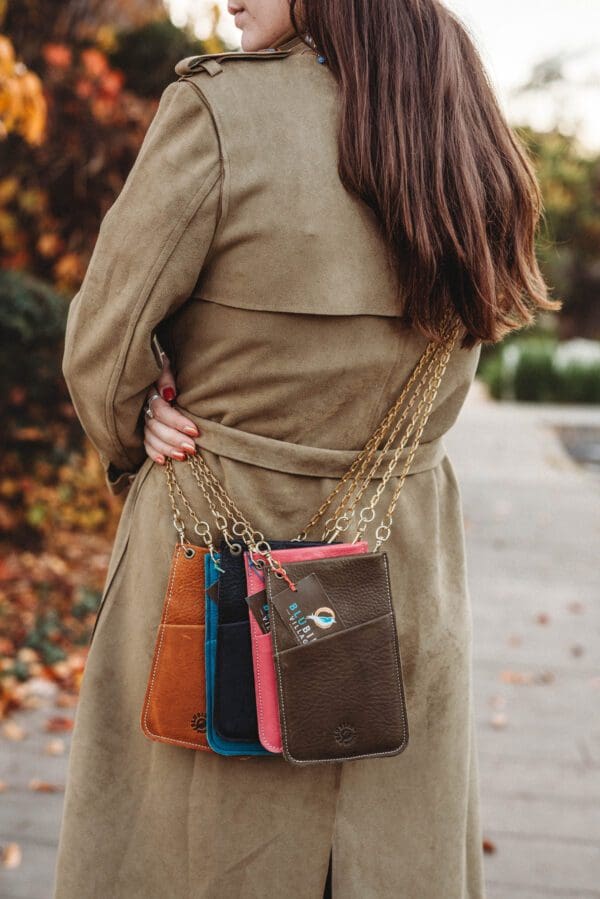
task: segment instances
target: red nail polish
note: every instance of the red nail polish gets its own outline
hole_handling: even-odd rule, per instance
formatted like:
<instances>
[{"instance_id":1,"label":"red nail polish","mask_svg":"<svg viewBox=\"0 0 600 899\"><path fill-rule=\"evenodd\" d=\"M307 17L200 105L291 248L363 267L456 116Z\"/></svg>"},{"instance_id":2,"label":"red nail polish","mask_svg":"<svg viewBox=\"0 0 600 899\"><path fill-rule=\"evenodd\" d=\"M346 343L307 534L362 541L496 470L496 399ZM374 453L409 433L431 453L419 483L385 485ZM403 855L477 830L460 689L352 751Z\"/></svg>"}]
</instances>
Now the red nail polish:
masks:
<instances>
[{"instance_id":1,"label":"red nail polish","mask_svg":"<svg viewBox=\"0 0 600 899\"><path fill-rule=\"evenodd\" d=\"M170 402L175 399L176 394L174 389L171 387L167 387L163 389L162 394L164 401Z\"/></svg>"},{"instance_id":2,"label":"red nail polish","mask_svg":"<svg viewBox=\"0 0 600 899\"><path fill-rule=\"evenodd\" d=\"M172 454L174 458L179 459L177 460L183 461L187 458L186 457L185 453L179 453L181 452L174 451Z\"/></svg>"},{"instance_id":3,"label":"red nail polish","mask_svg":"<svg viewBox=\"0 0 600 899\"><path fill-rule=\"evenodd\" d=\"M198 429L192 426L187 426L183 428L183 429L185 433L193 437L199 436L199 432Z\"/></svg>"},{"instance_id":4,"label":"red nail polish","mask_svg":"<svg viewBox=\"0 0 600 899\"><path fill-rule=\"evenodd\" d=\"M159 455L156 460L158 464L162 464L161 465L165 464L165 459L163 455Z\"/></svg>"}]
</instances>

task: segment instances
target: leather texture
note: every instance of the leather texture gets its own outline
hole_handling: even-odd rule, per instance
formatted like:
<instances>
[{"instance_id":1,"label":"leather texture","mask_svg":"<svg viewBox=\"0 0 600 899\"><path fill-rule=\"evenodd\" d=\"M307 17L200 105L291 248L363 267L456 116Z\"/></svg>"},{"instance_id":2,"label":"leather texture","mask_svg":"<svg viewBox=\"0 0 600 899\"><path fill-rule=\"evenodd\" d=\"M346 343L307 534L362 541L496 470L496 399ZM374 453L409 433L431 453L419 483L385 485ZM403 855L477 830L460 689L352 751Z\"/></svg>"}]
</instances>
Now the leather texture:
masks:
<instances>
[{"instance_id":1,"label":"leather texture","mask_svg":"<svg viewBox=\"0 0 600 899\"><path fill-rule=\"evenodd\" d=\"M257 739L252 738L245 740L231 740L224 736L215 726L215 684L217 664L217 639L219 620L219 607L218 602L210 598L209 589L215 584L219 585L221 574L216 567L211 557L207 554L205 562L205 579L207 595L206 608L206 647L205 651L206 671L207 738L209 745L216 753L226 756L261 756L270 755ZM219 553L217 559L220 566L224 563ZM239 726L239 722L234 720L234 726Z\"/></svg>"},{"instance_id":2,"label":"leather texture","mask_svg":"<svg viewBox=\"0 0 600 899\"><path fill-rule=\"evenodd\" d=\"M205 580L204 576L206 549L191 545L178 543L174 549L166 594L141 716L142 730L150 739L189 748L210 751L206 733L205 643Z\"/></svg>"},{"instance_id":3,"label":"leather texture","mask_svg":"<svg viewBox=\"0 0 600 899\"><path fill-rule=\"evenodd\" d=\"M408 730L399 647L389 582L388 561L385 552L290 563L285 567L289 577L296 581L312 573L317 575L335 609L339 610L346 629L305 645L298 645L271 601L286 585L267 571L266 588L271 618L284 756L290 762L301 765L398 755L408 744Z\"/></svg>"},{"instance_id":4,"label":"leather texture","mask_svg":"<svg viewBox=\"0 0 600 899\"><path fill-rule=\"evenodd\" d=\"M222 744L234 749L236 743L253 746L258 754L266 752L259 739L250 630L249 610L245 599L247 592L243 554L233 554L226 543L222 541L219 554L219 565L223 570L218 579L218 591L212 725L213 731ZM269 540L272 549L280 549L293 544ZM239 541L244 551L247 546Z\"/></svg>"},{"instance_id":5,"label":"leather texture","mask_svg":"<svg viewBox=\"0 0 600 899\"><path fill-rule=\"evenodd\" d=\"M264 747L275 753L283 753L277 685L272 638L270 633L262 633L254 617L250 614L250 625L259 739ZM276 558L285 566L290 562L356 554L368 552L368 544L363 541L355 544L329 544L311 547L295 544L296 548L282 549L276 553ZM252 564L250 556L246 551L244 555L248 596L261 591L266 587L264 573Z\"/></svg>"}]
</instances>

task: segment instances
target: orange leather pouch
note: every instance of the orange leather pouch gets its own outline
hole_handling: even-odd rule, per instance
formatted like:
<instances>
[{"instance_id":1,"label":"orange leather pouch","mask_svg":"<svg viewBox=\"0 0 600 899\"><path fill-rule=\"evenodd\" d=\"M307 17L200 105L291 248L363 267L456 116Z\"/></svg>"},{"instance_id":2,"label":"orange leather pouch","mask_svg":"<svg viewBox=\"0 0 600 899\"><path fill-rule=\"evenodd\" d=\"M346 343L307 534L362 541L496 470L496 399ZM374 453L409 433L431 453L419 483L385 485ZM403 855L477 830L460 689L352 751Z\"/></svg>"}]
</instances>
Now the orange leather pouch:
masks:
<instances>
[{"instance_id":1,"label":"orange leather pouch","mask_svg":"<svg viewBox=\"0 0 600 899\"><path fill-rule=\"evenodd\" d=\"M204 563L207 550L187 543L178 543L173 554L169 578L141 719L142 731L152 740L211 752L206 736L205 624L205 586Z\"/></svg>"}]
</instances>

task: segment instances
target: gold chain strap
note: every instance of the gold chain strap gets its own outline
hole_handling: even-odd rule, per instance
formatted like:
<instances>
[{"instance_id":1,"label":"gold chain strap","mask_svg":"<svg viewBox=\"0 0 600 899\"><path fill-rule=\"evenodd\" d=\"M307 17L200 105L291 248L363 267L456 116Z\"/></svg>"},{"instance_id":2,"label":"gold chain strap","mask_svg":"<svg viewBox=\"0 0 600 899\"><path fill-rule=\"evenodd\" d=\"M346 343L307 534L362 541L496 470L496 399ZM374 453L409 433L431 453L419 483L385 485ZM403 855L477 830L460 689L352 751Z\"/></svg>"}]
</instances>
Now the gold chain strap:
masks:
<instances>
[{"instance_id":1,"label":"gold chain strap","mask_svg":"<svg viewBox=\"0 0 600 899\"><path fill-rule=\"evenodd\" d=\"M325 523L325 527L321 539L331 542L342 532L348 529L354 518L354 510L367 489L371 480L382 463L384 454L390 449L403 423L422 390L426 387L430 375L434 368L437 356L442 354L447 346L451 353L458 331L458 322L453 323L449 309L443 319L443 329L449 331L441 344L430 341L404 386L398 399L394 402L361 452L357 455L350 468L325 500L303 530L294 540L306 540L309 531L324 515L345 482L351 479L345 495L330 518ZM418 423L418 418L413 415L395 458L394 467L401 452ZM391 427L391 429L384 447L366 478L361 479L366 467L371 461L379 445ZM405 401L406 407L397 418L399 411ZM357 491L349 508L348 504L354 492ZM374 519L373 511L370 521Z\"/></svg>"},{"instance_id":2,"label":"gold chain strap","mask_svg":"<svg viewBox=\"0 0 600 899\"><path fill-rule=\"evenodd\" d=\"M295 585L288 577L281 563L272 556L272 551L262 532L253 529L250 523L227 493L222 485L210 470L203 458L194 456L190 458L192 472L208 504L216 524L232 553L237 554L242 553L242 546L233 539L232 534L239 539L243 539L248 547L253 563L260 568L267 564L277 577L285 580L291 588L295 590ZM219 513L214 504L215 500L225 514ZM228 528L228 520L232 521L231 533Z\"/></svg>"},{"instance_id":3,"label":"gold chain strap","mask_svg":"<svg viewBox=\"0 0 600 899\"><path fill-rule=\"evenodd\" d=\"M430 343L420 358L400 396L386 414L361 451L357 454L350 467L341 478L299 535L293 539L301 542L307 539L308 532L322 519L327 510L346 483L350 482L346 493L334 512L332 517L326 521L325 525L328 530L346 505L352 492L375 453L379 445L407 394L411 390L435 347ZM420 389L418 384L416 390Z\"/></svg>"},{"instance_id":4,"label":"gold chain strap","mask_svg":"<svg viewBox=\"0 0 600 899\"><path fill-rule=\"evenodd\" d=\"M175 492L177 492L194 523L194 531L202 540L209 552L214 563L219 568L209 524L205 521L198 518L182 490L177 479L173 468L172 459L168 457L165 463L165 468L171 505L173 512L173 524L178 533L181 544L185 545L185 524L175 498Z\"/></svg>"},{"instance_id":5,"label":"gold chain strap","mask_svg":"<svg viewBox=\"0 0 600 899\"><path fill-rule=\"evenodd\" d=\"M369 502L360 510L358 527L354 542L362 538L368 525L375 519L375 509L409 439L415 431L415 436L388 508L376 530L376 551L390 537L393 513L428 419L459 331L459 324L456 320L441 344L430 341L401 392L363 448L303 530L293 541L307 540L308 531L319 522L345 485L347 489L331 517L326 521L322 539L332 542L339 533L348 529L354 517L354 511L381 465L383 457L391 447L410 410L417 403L406 430ZM278 560L273 557L271 548L261 531L255 530L199 454L187 459L197 484L207 502L216 525L232 553L237 554L243 550L235 538L244 540L257 567L269 566L277 577L284 579L292 590L297 589ZM172 460L168 457L165 468L173 514L173 522L183 544L185 526L175 498L176 491L195 524L194 530L203 540L217 566L209 525L198 518L180 487L174 472ZM384 449L373 459L379 446L385 438ZM450 313L446 312L444 322L450 321ZM371 462L371 467L365 477L365 471Z\"/></svg>"},{"instance_id":6,"label":"gold chain strap","mask_svg":"<svg viewBox=\"0 0 600 899\"><path fill-rule=\"evenodd\" d=\"M436 366L432 380L428 385L424 395L419 404L424 406L423 412L417 419L415 437L386 512L376 530L375 535L377 540L374 551L378 551L381 545L389 539L391 532L392 516L405 480L420 442L421 437L431 412L442 378L447 366L459 330L457 325L448 343L443 349L441 357ZM368 511L373 512L393 472L406 441L397 448L380 483L376 489L372 498L368 505L361 510L360 517L360 522L355 541L363 535L368 523ZM414 416L418 416L418 409Z\"/></svg>"},{"instance_id":7,"label":"gold chain strap","mask_svg":"<svg viewBox=\"0 0 600 899\"><path fill-rule=\"evenodd\" d=\"M400 398L392 407L377 430L379 438L378 443L385 438L386 431L389 431L383 447L365 477L355 482L331 517L326 521L322 539L331 542L341 533L347 531L354 519L354 511L381 465L385 455L391 447L401 427L422 391L426 388L428 378L434 367L439 347L425 357L424 353L420 360L425 360L423 373L418 366L413 373L422 374L406 404L405 408L398 413L402 404L402 398L406 398L409 391L405 387ZM403 450L418 421L418 414L422 407L421 402L413 415L401 440L397 455ZM358 478L363 474L366 467L372 461L377 445L365 456L357 474ZM355 494L350 503L351 493Z\"/></svg>"}]
</instances>

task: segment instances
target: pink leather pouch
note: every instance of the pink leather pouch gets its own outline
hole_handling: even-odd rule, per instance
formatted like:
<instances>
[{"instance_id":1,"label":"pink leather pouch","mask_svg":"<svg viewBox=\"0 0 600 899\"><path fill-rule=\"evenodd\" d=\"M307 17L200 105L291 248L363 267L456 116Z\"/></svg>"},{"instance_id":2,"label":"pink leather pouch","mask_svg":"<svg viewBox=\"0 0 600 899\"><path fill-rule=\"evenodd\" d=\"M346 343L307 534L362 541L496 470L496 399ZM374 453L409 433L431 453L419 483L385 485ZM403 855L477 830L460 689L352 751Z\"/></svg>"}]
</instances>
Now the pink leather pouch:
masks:
<instances>
[{"instance_id":1,"label":"pink leather pouch","mask_svg":"<svg viewBox=\"0 0 600 899\"><path fill-rule=\"evenodd\" d=\"M279 707L276 674L273 653L271 633L263 633L254 615L249 612L259 738L263 747L273 753L282 753L283 749L279 713ZM340 543L306 547L299 544L298 548L273 550L273 556L284 564L288 562L303 561L359 554L369 552L368 543L363 541L349 544ZM265 589L264 573L252 563L249 553L244 552L248 596L254 595Z\"/></svg>"}]
</instances>

